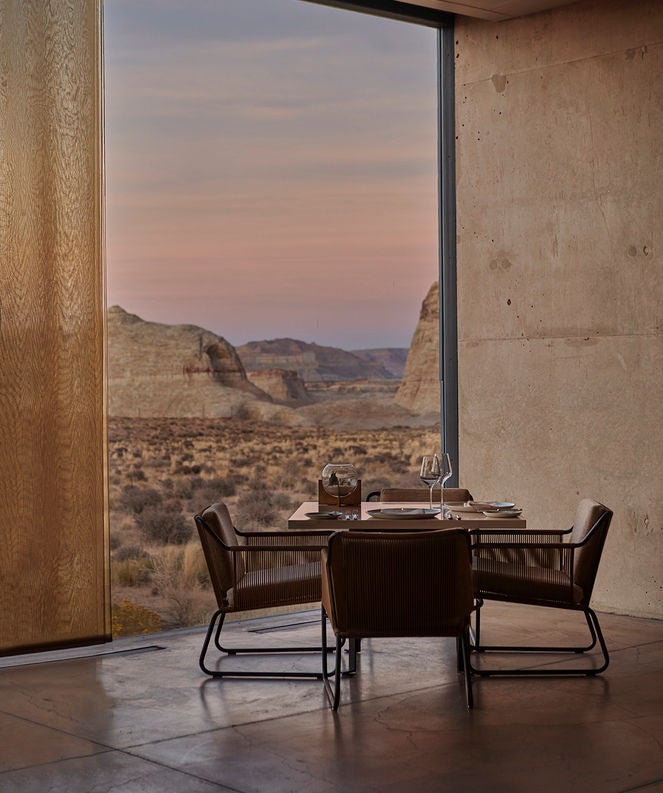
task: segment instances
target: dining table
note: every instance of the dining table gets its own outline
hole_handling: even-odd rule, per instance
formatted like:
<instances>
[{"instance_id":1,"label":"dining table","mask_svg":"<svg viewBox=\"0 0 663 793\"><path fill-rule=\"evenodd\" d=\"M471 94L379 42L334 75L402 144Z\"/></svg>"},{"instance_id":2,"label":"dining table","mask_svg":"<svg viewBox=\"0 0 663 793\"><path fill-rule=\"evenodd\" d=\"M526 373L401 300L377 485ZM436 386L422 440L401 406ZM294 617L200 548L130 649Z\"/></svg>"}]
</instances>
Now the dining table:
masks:
<instances>
[{"instance_id":1,"label":"dining table","mask_svg":"<svg viewBox=\"0 0 663 793\"><path fill-rule=\"evenodd\" d=\"M453 506L464 508L464 505L447 505L451 513L450 517L443 517L438 505L435 509L436 514L429 515L429 502L362 502L356 506L339 508L319 505L317 501L308 501L302 503L288 519L288 528L295 530L317 530L334 531L338 530L411 531L432 530L456 527L469 529L484 528L503 528L526 529L526 518L521 514L517 516L505 516L497 512L490 515L479 512L457 511Z\"/></svg>"}]
</instances>

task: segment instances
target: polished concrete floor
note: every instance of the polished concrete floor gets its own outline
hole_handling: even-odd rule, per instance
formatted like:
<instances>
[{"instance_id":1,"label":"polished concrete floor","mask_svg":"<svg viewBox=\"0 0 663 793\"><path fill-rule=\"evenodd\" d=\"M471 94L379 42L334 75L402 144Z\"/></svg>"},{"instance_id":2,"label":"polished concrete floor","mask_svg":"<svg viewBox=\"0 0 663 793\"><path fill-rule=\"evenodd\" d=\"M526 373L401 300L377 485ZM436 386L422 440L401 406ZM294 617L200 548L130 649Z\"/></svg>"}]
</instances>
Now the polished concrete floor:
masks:
<instances>
[{"instance_id":1,"label":"polished concrete floor","mask_svg":"<svg viewBox=\"0 0 663 793\"><path fill-rule=\"evenodd\" d=\"M0 671L0 791L64 793L160 793L378 791L509 793L663 791L663 622L600 614L612 660L608 671L599 677L479 679L475 683L475 710L466 710L462 683L455 669L454 640L365 640L357 677L344 679L341 709L335 714L328 709L320 681L207 680L198 669L197 658L203 634L199 629L118 641L99 649L6 660ZM575 626L584 627L581 617L554 611L546 621L536 609L490 605L483 621L485 641L543 632L552 640L562 632L570 615ZM318 613L311 611L230 623L228 639L269 642L318 642ZM317 656L280 657L288 668L318 668ZM225 666L274 663L274 658L240 657L224 661ZM547 656L531 662L553 664L558 660Z\"/></svg>"}]
</instances>

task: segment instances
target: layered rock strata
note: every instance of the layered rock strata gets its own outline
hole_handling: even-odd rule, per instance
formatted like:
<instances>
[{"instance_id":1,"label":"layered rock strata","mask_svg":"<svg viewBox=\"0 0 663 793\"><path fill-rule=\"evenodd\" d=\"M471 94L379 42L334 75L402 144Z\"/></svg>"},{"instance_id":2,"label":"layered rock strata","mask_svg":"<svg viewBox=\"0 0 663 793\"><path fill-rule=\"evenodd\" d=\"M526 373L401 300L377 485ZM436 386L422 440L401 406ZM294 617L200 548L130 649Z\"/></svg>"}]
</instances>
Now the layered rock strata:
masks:
<instances>
[{"instance_id":1,"label":"layered rock strata","mask_svg":"<svg viewBox=\"0 0 663 793\"><path fill-rule=\"evenodd\" d=\"M417 326L414 333L401 384L395 397L397 403L419 413L440 412L439 355L439 293L438 284L434 283L423 301Z\"/></svg>"}]
</instances>

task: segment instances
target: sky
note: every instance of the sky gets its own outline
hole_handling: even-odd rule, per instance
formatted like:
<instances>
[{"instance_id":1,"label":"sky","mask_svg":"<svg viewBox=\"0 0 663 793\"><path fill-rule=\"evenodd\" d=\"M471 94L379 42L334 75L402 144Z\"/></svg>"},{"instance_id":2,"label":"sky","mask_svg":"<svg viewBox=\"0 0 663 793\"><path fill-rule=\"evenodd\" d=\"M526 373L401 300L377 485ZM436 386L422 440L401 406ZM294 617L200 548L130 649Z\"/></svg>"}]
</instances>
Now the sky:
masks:
<instances>
[{"instance_id":1,"label":"sky","mask_svg":"<svg viewBox=\"0 0 663 793\"><path fill-rule=\"evenodd\" d=\"M119 305L149 321L196 324L222 336L236 346L248 341L289 337L349 349L409 346L427 289L437 278L437 177L436 30L294 0L105 0L105 54L107 305Z\"/></svg>"}]
</instances>

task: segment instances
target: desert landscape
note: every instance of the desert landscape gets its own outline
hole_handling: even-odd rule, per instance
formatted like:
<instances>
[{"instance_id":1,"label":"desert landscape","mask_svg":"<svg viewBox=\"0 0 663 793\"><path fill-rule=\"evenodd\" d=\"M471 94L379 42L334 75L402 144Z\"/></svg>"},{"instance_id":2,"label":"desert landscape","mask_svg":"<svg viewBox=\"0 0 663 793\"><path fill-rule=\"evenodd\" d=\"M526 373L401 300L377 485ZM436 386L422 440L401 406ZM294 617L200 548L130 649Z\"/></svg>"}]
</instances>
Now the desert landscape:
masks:
<instances>
[{"instance_id":1,"label":"desert landscape","mask_svg":"<svg viewBox=\"0 0 663 793\"><path fill-rule=\"evenodd\" d=\"M319 474L327 462L352 462L360 472L363 495L390 485L417 485L420 455L439 447L439 393L437 361L437 285L426 295L410 350L365 350L350 352L289 339L257 342L235 349L224 338L192 325L174 326L148 322L117 307L109 308L109 466L113 635L121 636L205 623L216 607L192 516L214 501L225 501L237 526L243 529L281 528L301 501L315 499Z\"/></svg>"}]
</instances>

